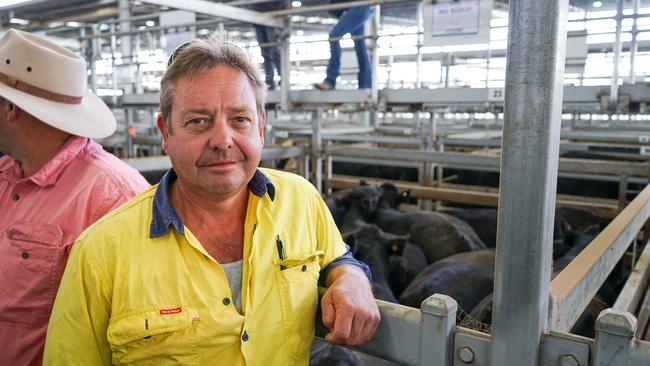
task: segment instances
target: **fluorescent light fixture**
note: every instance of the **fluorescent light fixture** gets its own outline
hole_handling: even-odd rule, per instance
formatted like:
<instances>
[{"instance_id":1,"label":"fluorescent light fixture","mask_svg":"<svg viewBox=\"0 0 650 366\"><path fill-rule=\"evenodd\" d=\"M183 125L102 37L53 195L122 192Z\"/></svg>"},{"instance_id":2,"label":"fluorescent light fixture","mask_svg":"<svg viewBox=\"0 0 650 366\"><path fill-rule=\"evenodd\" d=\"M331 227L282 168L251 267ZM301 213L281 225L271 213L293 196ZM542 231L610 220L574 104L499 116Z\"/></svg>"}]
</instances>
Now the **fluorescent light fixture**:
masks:
<instances>
[{"instance_id":1,"label":"fluorescent light fixture","mask_svg":"<svg viewBox=\"0 0 650 366\"><path fill-rule=\"evenodd\" d=\"M13 24L22 25L27 25L29 24L29 20L18 18L11 18L9 21L9 23Z\"/></svg>"},{"instance_id":2,"label":"fluorescent light fixture","mask_svg":"<svg viewBox=\"0 0 650 366\"><path fill-rule=\"evenodd\" d=\"M32 0L0 0L0 8L8 7L14 5L24 3Z\"/></svg>"},{"instance_id":3,"label":"fluorescent light fixture","mask_svg":"<svg viewBox=\"0 0 650 366\"><path fill-rule=\"evenodd\" d=\"M291 5L293 6L291 7L301 7L302 4L301 1L292 1Z\"/></svg>"},{"instance_id":4,"label":"fluorescent light fixture","mask_svg":"<svg viewBox=\"0 0 650 366\"><path fill-rule=\"evenodd\" d=\"M154 21L152 20L147 20L145 23L146 26L149 27L154 27L156 25Z\"/></svg>"},{"instance_id":5,"label":"fluorescent light fixture","mask_svg":"<svg viewBox=\"0 0 650 366\"><path fill-rule=\"evenodd\" d=\"M80 25L80 23L75 21L69 21L71 22L66 22L66 26L71 27L79 27Z\"/></svg>"},{"instance_id":6,"label":"fluorescent light fixture","mask_svg":"<svg viewBox=\"0 0 650 366\"><path fill-rule=\"evenodd\" d=\"M594 1L592 5L594 8L598 8L602 6L603 5L602 1Z\"/></svg>"}]
</instances>

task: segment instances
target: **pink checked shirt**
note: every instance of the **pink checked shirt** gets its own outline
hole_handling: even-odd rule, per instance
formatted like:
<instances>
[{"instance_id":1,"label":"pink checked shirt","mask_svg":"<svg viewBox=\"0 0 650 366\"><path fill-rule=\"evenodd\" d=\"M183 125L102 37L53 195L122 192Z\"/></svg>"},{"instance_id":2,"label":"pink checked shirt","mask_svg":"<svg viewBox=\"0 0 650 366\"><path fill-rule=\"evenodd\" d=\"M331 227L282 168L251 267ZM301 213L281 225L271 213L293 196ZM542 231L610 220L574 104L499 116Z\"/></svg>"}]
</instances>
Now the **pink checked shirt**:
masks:
<instances>
[{"instance_id":1,"label":"pink checked shirt","mask_svg":"<svg viewBox=\"0 0 650 366\"><path fill-rule=\"evenodd\" d=\"M0 365L41 365L47 325L53 303L72 244L78 235L89 225L149 186L143 177L135 170L103 150L101 146L87 138L73 136L65 144L55 157L31 177L23 178L20 163L8 156L0 157Z\"/></svg>"}]
</instances>

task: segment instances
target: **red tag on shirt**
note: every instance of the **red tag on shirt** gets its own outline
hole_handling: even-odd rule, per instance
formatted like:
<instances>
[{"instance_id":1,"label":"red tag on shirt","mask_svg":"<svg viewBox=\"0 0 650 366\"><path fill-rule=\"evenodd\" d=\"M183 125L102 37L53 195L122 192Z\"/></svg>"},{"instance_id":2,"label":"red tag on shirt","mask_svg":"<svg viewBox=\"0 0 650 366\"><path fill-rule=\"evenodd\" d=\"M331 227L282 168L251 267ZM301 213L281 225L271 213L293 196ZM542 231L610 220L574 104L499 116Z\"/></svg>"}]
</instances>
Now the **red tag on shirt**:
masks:
<instances>
[{"instance_id":1,"label":"red tag on shirt","mask_svg":"<svg viewBox=\"0 0 650 366\"><path fill-rule=\"evenodd\" d=\"M161 309L160 312L161 315L165 315L181 313L182 312L182 308L180 307L176 308L170 309Z\"/></svg>"}]
</instances>

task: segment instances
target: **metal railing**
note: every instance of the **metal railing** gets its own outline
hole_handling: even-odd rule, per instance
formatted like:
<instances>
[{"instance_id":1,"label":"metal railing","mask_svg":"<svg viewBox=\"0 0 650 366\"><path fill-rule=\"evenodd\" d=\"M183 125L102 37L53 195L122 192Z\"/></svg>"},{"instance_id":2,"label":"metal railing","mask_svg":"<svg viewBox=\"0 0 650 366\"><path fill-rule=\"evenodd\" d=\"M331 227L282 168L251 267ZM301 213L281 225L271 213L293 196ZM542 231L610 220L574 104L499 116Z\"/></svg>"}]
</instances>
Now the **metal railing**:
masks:
<instances>
[{"instance_id":1,"label":"metal railing","mask_svg":"<svg viewBox=\"0 0 650 366\"><path fill-rule=\"evenodd\" d=\"M638 233L643 227L650 216L650 184L568 265L553 280L550 287L549 324L553 331L568 332L604 282L609 274L619 261L630 245L636 238Z\"/></svg>"}]
</instances>

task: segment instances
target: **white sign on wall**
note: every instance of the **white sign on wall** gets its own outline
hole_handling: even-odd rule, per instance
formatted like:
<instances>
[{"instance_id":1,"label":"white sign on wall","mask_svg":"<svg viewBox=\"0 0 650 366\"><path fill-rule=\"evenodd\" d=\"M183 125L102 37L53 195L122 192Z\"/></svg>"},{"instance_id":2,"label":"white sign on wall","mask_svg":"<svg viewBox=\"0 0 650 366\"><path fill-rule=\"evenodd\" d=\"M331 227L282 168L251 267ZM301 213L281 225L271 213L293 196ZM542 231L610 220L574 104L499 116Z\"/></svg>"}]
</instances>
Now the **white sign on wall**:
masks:
<instances>
[{"instance_id":1,"label":"white sign on wall","mask_svg":"<svg viewBox=\"0 0 650 366\"><path fill-rule=\"evenodd\" d=\"M489 42L491 13L493 5L493 0L461 0L457 1L445 0L438 0L434 3L430 0L423 0L424 40L424 46L436 46L487 43Z\"/></svg>"},{"instance_id":2,"label":"white sign on wall","mask_svg":"<svg viewBox=\"0 0 650 366\"><path fill-rule=\"evenodd\" d=\"M479 0L467 0L463 1L437 4L432 5L432 36L456 35L469 34L475 34L479 32L480 21L479 12Z\"/></svg>"}]
</instances>

